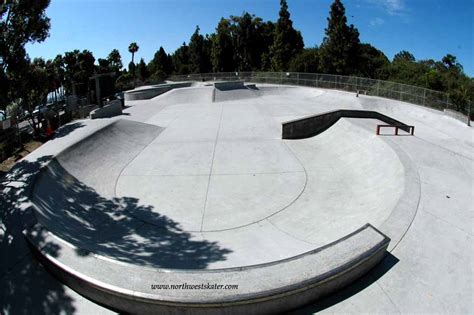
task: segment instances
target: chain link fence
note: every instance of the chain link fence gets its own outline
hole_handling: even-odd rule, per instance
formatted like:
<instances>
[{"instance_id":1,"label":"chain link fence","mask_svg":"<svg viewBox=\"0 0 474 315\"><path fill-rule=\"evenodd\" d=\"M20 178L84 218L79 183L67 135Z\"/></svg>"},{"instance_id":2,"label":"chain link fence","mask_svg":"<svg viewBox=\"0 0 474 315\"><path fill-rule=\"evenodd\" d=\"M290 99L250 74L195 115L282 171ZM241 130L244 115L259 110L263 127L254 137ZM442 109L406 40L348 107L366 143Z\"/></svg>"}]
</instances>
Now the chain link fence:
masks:
<instances>
[{"instance_id":1,"label":"chain link fence","mask_svg":"<svg viewBox=\"0 0 474 315\"><path fill-rule=\"evenodd\" d=\"M447 109L459 112L465 115L470 115L471 104L455 104L451 102L448 94L446 93L419 87L394 82L351 76L309 73L283 72L227 72L225 73L210 73L200 74L178 75L171 76L169 80L178 81L216 81L243 80L247 82L293 85L332 89L354 92L387 98L415 104L424 106L439 110Z\"/></svg>"}]
</instances>

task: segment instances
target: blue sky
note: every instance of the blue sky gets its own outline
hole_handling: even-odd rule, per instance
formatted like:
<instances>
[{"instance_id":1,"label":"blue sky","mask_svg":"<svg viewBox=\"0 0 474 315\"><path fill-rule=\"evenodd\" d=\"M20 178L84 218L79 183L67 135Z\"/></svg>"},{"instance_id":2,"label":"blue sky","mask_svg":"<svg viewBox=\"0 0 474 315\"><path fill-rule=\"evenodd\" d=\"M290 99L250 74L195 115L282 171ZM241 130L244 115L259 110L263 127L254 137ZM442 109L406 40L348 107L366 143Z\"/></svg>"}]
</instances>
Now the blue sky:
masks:
<instances>
[{"instance_id":1,"label":"blue sky","mask_svg":"<svg viewBox=\"0 0 474 315\"><path fill-rule=\"evenodd\" d=\"M121 54L125 66L132 59L127 49L130 42L136 41L140 48L136 56L148 62L162 45L169 54L180 46L183 41L188 41L196 26L199 25L202 33L210 33L214 31L219 18L234 15L241 15L244 10L268 20L277 21L279 6L279 0L137 0L133 1L119 0L52 0L46 14L51 18L50 37L44 42L37 44L28 44L27 49L30 57L52 58L58 54L75 49L90 49L96 58L105 58L112 49L117 48ZM391 59L398 51L408 50L418 59L432 59L439 60L448 53L455 55L468 75L474 76L473 25L474 0L343 0L349 21L359 29L361 41L370 43L382 51ZM333 0L288 0L289 8L294 26L302 32L306 47L319 46L323 38L330 6Z\"/></svg>"}]
</instances>

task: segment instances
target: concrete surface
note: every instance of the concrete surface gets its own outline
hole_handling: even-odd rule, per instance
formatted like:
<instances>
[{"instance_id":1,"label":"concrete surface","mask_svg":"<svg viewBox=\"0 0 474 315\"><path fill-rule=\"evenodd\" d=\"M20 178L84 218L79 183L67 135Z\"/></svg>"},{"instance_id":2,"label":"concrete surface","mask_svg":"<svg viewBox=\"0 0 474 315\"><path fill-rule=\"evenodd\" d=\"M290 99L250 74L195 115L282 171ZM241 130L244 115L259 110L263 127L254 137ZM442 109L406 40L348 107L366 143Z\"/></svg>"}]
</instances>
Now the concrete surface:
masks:
<instances>
[{"instance_id":1,"label":"concrete surface","mask_svg":"<svg viewBox=\"0 0 474 315\"><path fill-rule=\"evenodd\" d=\"M222 95L216 95L213 87L199 85L171 91L149 100L127 102L124 119L164 128L121 170L114 190L110 190L108 177L87 175L87 164L81 166L63 159L49 168L50 181L55 183L58 196L69 195L73 203L81 199L77 192L86 193L88 202L79 203L82 209L73 208L67 223L57 225L70 239L114 260L152 266L207 269L252 265L291 257L336 240L368 222L392 238L390 254L375 270L352 286L318 303L297 311L302 314L323 311L334 313L398 313L470 313L473 308L473 161L473 133L471 128L437 111L410 104L374 97L321 89L262 85L239 98L239 90L221 91ZM337 109L361 109L374 110L416 127L416 136L375 136L375 121L342 119L331 128L316 137L302 140L281 140L281 122ZM64 135L47 143L26 158L28 175L32 164L41 164L43 156L57 156L66 148L93 134L118 118L74 122ZM20 227L15 214L9 212L3 228L3 242L10 254L2 269L14 291L21 292L24 275L12 272L21 265L18 257L29 260L29 251L17 231ZM7 189L5 197L18 190L19 181L6 178L4 185L17 187ZM79 296L78 312L95 307ZM98 151L86 149L84 159L96 160ZM110 162L107 145L102 152L104 164ZM62 171L79 176L67 182ZM59 201L44 198L46 205L53 206ZM82 216L88 208L93 210L86 216ZM167 226L165 234L159 227ZM10 301L2 308L7 311ZM7 300L16 300L9 294Z\"/></svg>"}]
</instances>

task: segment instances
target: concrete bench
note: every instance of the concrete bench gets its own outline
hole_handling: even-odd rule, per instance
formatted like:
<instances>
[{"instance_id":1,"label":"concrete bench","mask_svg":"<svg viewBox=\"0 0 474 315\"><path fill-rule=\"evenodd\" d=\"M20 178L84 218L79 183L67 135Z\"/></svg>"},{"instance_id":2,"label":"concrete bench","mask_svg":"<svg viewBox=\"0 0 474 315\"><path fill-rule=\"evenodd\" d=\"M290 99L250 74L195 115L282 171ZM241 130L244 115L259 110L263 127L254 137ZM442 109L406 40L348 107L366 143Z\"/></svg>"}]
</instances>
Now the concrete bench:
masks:
<instances>
[{"instance_id":1,"label":"concrete bench","mask_svg":"<svg viewBox=\"0 0 474 315\"><path fill-rule=\"evenodd\" d=\"M208 270L176 270L153 268L116 261L109 257L98 256L91 252L86 252L64 241L38 223L23 233L35 254L46 268L70 287L94 301L118 311L145 314L159 313L176 314L217 314L226 313L265 314L285 311L299 307L341 288L363 275L384 257L390 239L369 224L330 244L300 255L286 259L258 265L235 268ZM238 285L238 289L228 290L202 289L183 289L185 283L187 287L197 285L203 288L207 285ZM172 285L181 285L181 289L163 289Z\"/></svg>"}]
</instances>

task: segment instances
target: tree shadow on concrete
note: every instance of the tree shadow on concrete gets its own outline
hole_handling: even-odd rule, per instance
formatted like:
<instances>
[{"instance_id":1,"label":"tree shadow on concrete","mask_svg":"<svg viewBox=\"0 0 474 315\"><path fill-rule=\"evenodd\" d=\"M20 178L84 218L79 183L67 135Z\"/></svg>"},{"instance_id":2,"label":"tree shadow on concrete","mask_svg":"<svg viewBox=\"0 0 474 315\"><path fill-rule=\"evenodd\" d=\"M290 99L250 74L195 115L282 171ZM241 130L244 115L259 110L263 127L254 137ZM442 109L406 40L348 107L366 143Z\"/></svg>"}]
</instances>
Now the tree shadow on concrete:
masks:
<instances>
[{"instance_id":1,"label":"tree shadow on concrete","mask_svg":"<svg viewBox=\"0 0 474 315\"><path fill-rule=\"evenodd\" d=\"M45 157L33 162L21 161L8 173L0 180L0 190L1 194L0 203L0 307L0 314L52 314L65 313L69 314L74 312L73 300L66 292L66 287L49 275L38 262L34 260L30 252L26 241L21 230L26 227L31 219L31 209L20 206L28 199L28 194L34 175L52 157ZM52 244L44 244L53 256L57 255L59 248ZM37 234L37 240L43 243L44 234Z\"/></svg>"},{"instance_id":2,"label":"tree shadow on concrete","mask_svg":"<svg viewBox=\"0 0 474 315\"><path fill-rule=\"evenodd\" d=\"M74 122L72 123L67 124L63 126L62 126L56 130L54 134L53 139L57 138L61 138L68 135L75 130L81 128L85 126L86 125L82 122Z\"/></svg>"},{"instance_id":3,"label":"tree shadow on concrete","mask_svg":"<svg viewBox=\"0 0 474 315\"><path fill-rule=\"evenodd\" d=\"M385 274L394 266L399 262L399 259L394 256L389 252L387 252L383 260L375 266L373 269L350 285L335 293L321 299L302 308L289 312L289 314L297 315L308 314L313 314L321 311L339 303L355 295L373 284Z\"/></svg>"},{"instance_id":4,"label":"tree shadow on concrete","mask_svg":"<svg viewBox=\"0 0 474 315\"><path fill-rule=\"evenodd\" d=\"M74 313L76 310L73 304L75 299L64 285L53 277L33 258L22 231L38 222L63 239L79 247L77 251L78 255L100 254L120 261L140 265L168 268L187 269L197 269L204 268L214 261L225 260L230 250L219 247L217 243L193 238L192 234L182 231L179 224L167 217L154 212L152 206L140 205L137 198L106 198L101 196L93 189L71 176L50 156L45 156L34 162L21 161L0 180L0 248L0 314L43 314ZM61 247L46 241L46 231L42 230L35 237L34 244L40 244L52 257L58 257ZM158 225L150 225L134 217L150 217ZM33 192L37 194L34 199L38 207L27 206Z\"/></svg>"},{"instance_id":5,"label":"tree shadow on concrete","mask_svg":"<svg viewBox=\"0 0 474 315\"><path fill-rule=\"evenodd\" d=\"M149 205L140 205L138 198L124 197L105 198L67 172L57 161L53 160L41 174L35 187L33 199L38 208L37 213L37 218L42 225L61 238L79 248L78 255L96 254L110 257L116 260L137 265L143 265L162 268L181 269L203 269L213 262L225 260L231 250L220 247L218 243L200 239L187 232L183 231L179 223L159 213Z\"/></svg>"}]
</instances>

